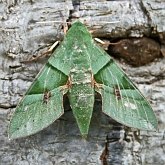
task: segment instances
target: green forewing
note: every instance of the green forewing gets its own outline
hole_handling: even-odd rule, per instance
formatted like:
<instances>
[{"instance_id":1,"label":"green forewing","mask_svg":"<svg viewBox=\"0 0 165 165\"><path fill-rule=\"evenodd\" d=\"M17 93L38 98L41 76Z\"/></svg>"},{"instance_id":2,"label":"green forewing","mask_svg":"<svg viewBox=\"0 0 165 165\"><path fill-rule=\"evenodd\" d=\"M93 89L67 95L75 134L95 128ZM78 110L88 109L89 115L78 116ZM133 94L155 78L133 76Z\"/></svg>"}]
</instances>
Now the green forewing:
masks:
<instances>
[{"instance_id":1,"label":"green forewing","mask_svg":"<svg viewBox=\"0 0 165 165\"><path fill-rule=\"evenodd\" d=\"M94 99L94 91L101 93L103 112L117 121L128 126L140 129L153 130L157 128L157 123L156 118L151 107L147 101L139 91L128 78L125 74L115 63L107 53L94 43L94 42L86 27L78 21L72 25L63 41L49 59L47 63L35 79L33 83L17 107L10 123L9 130L9 138L13 139L26 136L31 135L39 131L48 126L57 119L64 113L63 106L63 95L67 93L73 113L76 119L79 128L82 135L87 135L88 133L89 127L93 109Z\"/></svg>"},{"instance_id":2,"label":"green forewing","mask_svg":"<svg viewBox=\"0 0 165 165\"><path fill-rule=\"evenodd\" d=\"M73 61L75 58L75 54L77 54L77 58L82 59L83 61L82 55L79 55L79 53L83 54L88 60L88 63L90 63L93 75L94 74L96 74L102 67L108 63L109 59L109 55L99 47L95 44L90 34L87 29L82 23L78 22L75 22L69 30L65 37L63 42L61 44L56 50L50 58L49 61L50 64L60 70L67 75L69 75L71 69L74 68L75 63L73 63ZM78 52L81 51L83 52Z\"/></svg>"},{"instance_id":3,"label":"green forewing","mask_svg":"<svg viewBox=\"0 0 165 165\"><path fill-rule=\"evenodd\" d=\"M60 72L58 70L47 63L38 75L29 89L17 107L15 112L10 123L9 130L9 139L13 139L26 136L31 135L45 128L55 121L57 119L64 113L63 106L63 96L66 91L61 88L62 85L66 84L67 80L67 76ZM49 91L51 96L49 100L48 101L44 101L44 95L45 95L47 91Z\"/></svg>"},{"instance_id":4,"label":"green forewing","mask_svg":"<svg viewBox=\"0 0 165 165\"><path fill-rule=\"evenodd\" d=\"M52 64L47 63L40 72L35 79L33 83L29 89L28 90L26 94L30 95L35 94L42 94L47 91L52 90L61 86L65 85L68 79L68 76L67 76L63 73L51 65Z\"/></svg>"}]
</instances>

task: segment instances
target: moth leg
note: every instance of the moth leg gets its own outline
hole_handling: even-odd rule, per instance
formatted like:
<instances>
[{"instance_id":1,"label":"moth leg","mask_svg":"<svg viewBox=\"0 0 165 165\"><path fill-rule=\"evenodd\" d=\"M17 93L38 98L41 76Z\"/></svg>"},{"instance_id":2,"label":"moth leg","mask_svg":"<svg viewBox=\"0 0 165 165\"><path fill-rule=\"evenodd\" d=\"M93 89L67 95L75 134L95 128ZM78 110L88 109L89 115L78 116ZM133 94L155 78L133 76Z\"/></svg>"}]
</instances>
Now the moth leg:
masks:
<instances>
[{"instance_id":1,"label":"moth leg","mask_svg":"<svg viewBox=\"0 0 165 165\"><path fill-rule=\"evenodd\" d=\"M95 85L96 80L95 82L94 77L94 76L91 72L92 77L91 75L91 86L94 87Z\"/></svg>"},{"instance_id":2,"label":"moth leg","mask_svg":"<svg viewBox=\"0 0 165 165\"><path fill-rule=\"evenodd\" d=\"M103 85L98 83L94 80L94 87L99 90L99 89L103 88Z\"/></svg>"},{"instance_id":3,"label":"moth leg","mask_svg":"<svg viewBox=\"0 0 165 165\"><path fill-rule=\"evenodd\" d=\"M47 51L36 57L33 56L26 60L21 61L21 63L25 63L34 62L38 60L39 59L46 58L44 57L50 56L54 48L58 45L59 41L56 41Z\"/></svg>"},{"instance_id":4,"label":"moth leg","mask_svg":"<svg viewBox=\"0 0 165 165\"><path fill-rule=\"evenodd\" d=\"M64 85L60 87L62 91L63 89L64 91L69 89L69 85L67 84Z\"/></svg>"},{"instance_id":5,"label":"moth leg","mask_svg":"<svg viewBox=\"0 0 165 165\"><path fill-rule=\"evenodd\" d=\"M72 86L70 77L69 76L67 83L65 85L61 86L61 90L65 90L64 91L69 89L70 87L71 89L71 85Z\"/></svg>"},{"instance_id":6,"label":"moth leg","mask_svg":"<svg viewBox=\"0 0 165 165\"><path fill-rule=\"evenodd\" d=\"M72 81L70 75L67 82L68 88L71 88L72 86Z\"/></svg>"},{"instance_id":7,"label":"moth leg","mask_svg":"<svg viewBox=\"0 0 165 165\"><path fill-rule=\"evenodd\" d=\"M68 27L67 23L63 23L62 27L63 25L63 31L66 36L67 30L68 32Z\"/></svg>"}]
</instances>

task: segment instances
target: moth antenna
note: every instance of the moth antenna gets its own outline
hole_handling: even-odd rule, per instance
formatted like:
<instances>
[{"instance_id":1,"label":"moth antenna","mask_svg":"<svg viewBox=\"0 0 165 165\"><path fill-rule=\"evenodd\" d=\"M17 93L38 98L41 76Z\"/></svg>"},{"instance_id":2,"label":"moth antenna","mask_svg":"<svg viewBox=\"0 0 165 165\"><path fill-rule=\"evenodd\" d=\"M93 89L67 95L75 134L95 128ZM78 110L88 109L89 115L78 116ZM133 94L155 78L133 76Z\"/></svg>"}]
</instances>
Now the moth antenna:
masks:
<instances>
[{"instance_id":1,"label":"moth antenna","mask_svg":"<svg viewBox=\"0 0 165 165\"><path fill-rule=\"evenodd\" d=\"M47 51L43 53L38 56L35 57L33 56L26 60L21 61L21 63L27 63L31 62L36 61L39 59L49 56L50 56L50 55L55 47L58 45L59 41L56 41Z\"/></svg>"},{"instance_id":2,"label":"moth antenna","mask_svg":"<svg viewBox=\"0 0 165 165\"><path fill-rule=\"evenodd\" d=\"M46 51L51 53L56 46L58 45L59 41L57 41L47 50L49 51Z\"/></svg>"},{"instance_id":3,"label":"moth antenna","mask_svg":"<svg viewBox=\"0 0 165 165\"><path fill-rule=\"evenodd\" d=\"M105 44L105 42L98 38L94 38L94 40L102 44Z\"/></svg>"},{"instance_id":4,"label":"moth antenna","mask_svg":"<svg viewBox=\"0 0 165 165\"><path fill-rule=\"evenodd\" d=\"M42 24L55 23L71 23L73 22L69 22L67 21L68 22L62 21L37 21L36 23Z\"/></svg>"},{"instance_id":5,"label":"moth antenna","mask_svg":"<svg viewBox=\"0 0 165 165\"><path fill-rule=\"evenodd\" d=\"M98 38L94 38L95 41L103 45L109 46L110 45L118 45L122 42L121 41L114 43L113 43L109 41L104 41Z\"/></svg>"},{"instance_id":6,"label":"moth antenna","mask_svg":"<svg viewBox=\"0 0 165 165\"><path fill-rule=\"evenodd\" d=\"M51 23L67 23L71 24L74 22L68 21L37 21L36 23L42 24L46 23L44 24ZM99 21L99 23L104 23L109 24L118 23L121 21L115 21L111 22L105 21ZM86 20L81 21L86 25L87 23L88 25L88 21ZM94 22L93 20L92 22ZM91 21L90 20L90 22L91 22ZM98 26L98 23L97 24Z\"/></svg>"}]
</instances>

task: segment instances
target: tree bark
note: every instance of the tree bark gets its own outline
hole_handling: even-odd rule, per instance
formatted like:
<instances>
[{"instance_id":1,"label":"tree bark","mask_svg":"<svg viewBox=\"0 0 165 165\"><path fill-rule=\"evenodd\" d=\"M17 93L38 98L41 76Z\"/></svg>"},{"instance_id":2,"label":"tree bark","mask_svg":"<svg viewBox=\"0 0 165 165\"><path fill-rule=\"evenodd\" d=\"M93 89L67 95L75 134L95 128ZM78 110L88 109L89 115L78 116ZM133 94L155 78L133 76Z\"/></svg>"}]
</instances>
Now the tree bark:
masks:
<instances>
[{"instance_id":1,"label":"tree bark","mask_svg":"<svg viewBox=\"0 0 165 165\"><path fill-rule=\"evenodd\" d=\"M9 1L5 0L0 2L0 17L1 21L0 26L0 63L1 61L0 69L1 73L0 78L0 158L0 165L24 165L28 164L33 165L73 165L73 164L86 165L165 165L164 149L165 141L164 137L165 127L165 90L165 60L162 55L164 55L165 35L165 3L157 0L117 1L95 0L94 2L90 1L66 0L48 0L50 1L39 0ZM137 58L136 47L131 51L123 51L122 46L117 47L118 54L128 55L126 61L116 58L118 63L141 90L151 103L158 119L159 126L157 132L141 131L136 131L125 127L112 120L101 112L101 101L96 101L88 138L85 140L81 138L75 119L73 117L72 112L66 105L65 114L50 126L42 131L32 136L12 141L8 140L7 134L7 130L11 116L19 100L24 94L47 59L25 64L20 62L27 59L33 55L38 55L44 52L50 47L52 43L58 40L62 40L64 35L61 22L72 21L76 19L76 17L85 22L94 37L98 37L105 40L118 43L124 39L135 42L141 38L147 37L146 48L149 40L153 40L151 45L147 49L143 48L142 53ZM108 46L106 51L111 52L111 50ZM132 58L135 59L133 63L129 62ZM156 46L156 50L149 51ZM147 60L143 66L143 59Z\"/></svg>"}]
</instances>

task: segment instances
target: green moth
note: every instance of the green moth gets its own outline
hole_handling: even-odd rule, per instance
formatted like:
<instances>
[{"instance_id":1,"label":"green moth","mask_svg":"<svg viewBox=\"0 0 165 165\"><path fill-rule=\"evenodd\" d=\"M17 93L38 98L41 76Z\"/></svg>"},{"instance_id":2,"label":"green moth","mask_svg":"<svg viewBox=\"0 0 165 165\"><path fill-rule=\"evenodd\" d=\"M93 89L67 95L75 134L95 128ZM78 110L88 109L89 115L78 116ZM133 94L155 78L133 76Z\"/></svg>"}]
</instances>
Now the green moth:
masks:
<instances>
[{"instance_id":1,"label":"green moth","mask_svg":"<svg viewBox=\"0 0 165 165\"><path fill-rule=\"evenodd\" d=\"M70 105L82 136L86 136L88 132L94 105L95 95L95 91L101 95L102 103L102 111L109 116L118 122L130 127L145 130L157 130L157 121L154 113L149 103L137 88L120 68L116 64L111 57L94 42L86 27L81 22L76 21L68 31L63 41L51 56L48 61L35 79L31 86L26 93L24 97L16 108L15 112L11 120L9 128L9 138L14 139L31 135L40 131L47 127L60 117L64 113L63 104L63 97L66 93L69 99Z\"/></svg>"}]
</instances>

